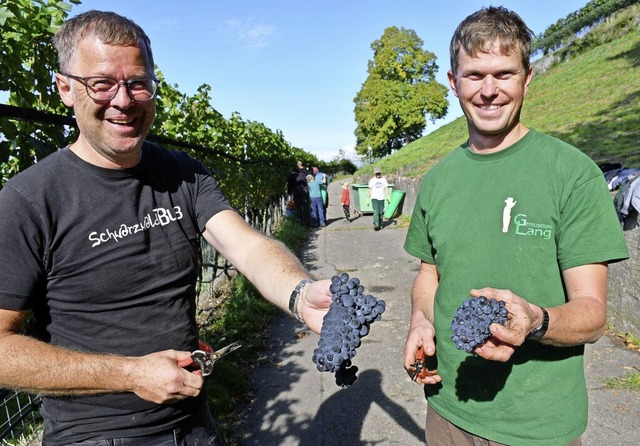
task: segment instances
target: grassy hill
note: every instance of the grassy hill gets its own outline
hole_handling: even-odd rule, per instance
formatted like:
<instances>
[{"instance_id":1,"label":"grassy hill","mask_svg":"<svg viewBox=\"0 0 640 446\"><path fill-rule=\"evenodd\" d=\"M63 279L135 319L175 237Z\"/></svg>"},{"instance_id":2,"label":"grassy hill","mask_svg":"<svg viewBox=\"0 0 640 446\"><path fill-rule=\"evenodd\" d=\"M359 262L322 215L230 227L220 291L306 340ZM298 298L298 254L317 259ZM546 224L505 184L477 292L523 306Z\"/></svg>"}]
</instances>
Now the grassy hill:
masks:
<instances>
[{"instance_id":1,"label":"grassy hill","mask_svg":"<svg viewBox=\"0 0 640 446\"><path fill-rule=\"evenodd\" d=\"M521 120L526 125L559 138L581 149L599 164L606 162L619 162L628 167L640 167L640 9L637 5L620 13L594 28L591 32L573 43L574 48L584 48L586 41L592 48L561 63L557 63L546 71L535 75L524 103ZM420 176L441 158L467 139L466 119L462 117L413 142L376 163L385 172L393 172L405 176ZM371 174L373 166L365 166L355 174ZM571 52L564 48L563 53Z\"/></svg>"}]
</instances>

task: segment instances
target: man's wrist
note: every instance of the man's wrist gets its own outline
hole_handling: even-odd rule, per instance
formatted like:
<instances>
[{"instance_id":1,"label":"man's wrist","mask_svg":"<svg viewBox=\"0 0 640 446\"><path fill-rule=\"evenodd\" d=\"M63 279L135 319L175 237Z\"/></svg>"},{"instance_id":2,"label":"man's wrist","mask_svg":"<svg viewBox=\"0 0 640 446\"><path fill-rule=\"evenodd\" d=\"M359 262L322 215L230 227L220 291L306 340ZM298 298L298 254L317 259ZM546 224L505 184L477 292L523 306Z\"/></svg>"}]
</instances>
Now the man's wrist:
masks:
<instances>
[{"instance_id":1,"label":"man's wrist","mask_svg":"<svg viewBox=\"0 0 640 446\"><path fill-rule=\"evenodd\" d=\"M292 292L290 296L289 303L289 309L292 315L297 319L302 322L304 321L299 312L298 309L299 302L302 292L307 285L314 282L312 279L305 278L301 280Z\"/></svg>"},{"instance_id":2,"label":"man's wrist","mask_svg":"<svg viewBox=\"0 0 640 446\"><path fill-rule=\"evenodd\" d=\"M546 333L548 329L549 321L549 314L545 308L541 307L542 312L543 314L543 318L541 324L532 330L526 337L526 339L537 340L543 337Z\"/></svg>"}]
</instances>

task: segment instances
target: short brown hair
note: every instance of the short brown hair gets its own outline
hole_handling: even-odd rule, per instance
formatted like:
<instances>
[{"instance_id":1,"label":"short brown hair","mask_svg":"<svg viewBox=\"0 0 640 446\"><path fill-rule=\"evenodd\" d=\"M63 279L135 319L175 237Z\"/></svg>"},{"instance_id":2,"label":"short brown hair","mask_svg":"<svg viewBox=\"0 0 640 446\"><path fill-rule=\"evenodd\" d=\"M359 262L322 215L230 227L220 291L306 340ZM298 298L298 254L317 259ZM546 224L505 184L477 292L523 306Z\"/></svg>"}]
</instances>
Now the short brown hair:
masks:
<instances>
[{"instance_id":1,"label":"short brown hair","mask_svg":"<svg viewBox=\"0 0 640 446\"><path fill-rule=\"evenodd\" d=\"M154 64L150 40L142 28L131 20L112 12L91 10L80 14L66 21L55 34L53 41L58 53L59 70L63 72L68 71L75 58L78 41L91 36L97 37L104 44L120 46L139 46L146 55L147 68L150 76L154 73Z\"/></svg>"},{"instance_id":2,"label":"short brown hair","mask_svg":"<svg viewBox=\"0 0 640 446\"><path fill-rule=\"evenodd\" d=\"M467 53L473 57L479 52L489 52L494 43L499 42L501 53L506 54L511 54L518 51L522 58L523 66L527 72L530 66L531 42L534 34L518 14L503 7L486 7L470 15L462 21L455 31L450 44L450 61L452 73L457 73L459 52L462 47Z\"/></svg>"}]
</instances>

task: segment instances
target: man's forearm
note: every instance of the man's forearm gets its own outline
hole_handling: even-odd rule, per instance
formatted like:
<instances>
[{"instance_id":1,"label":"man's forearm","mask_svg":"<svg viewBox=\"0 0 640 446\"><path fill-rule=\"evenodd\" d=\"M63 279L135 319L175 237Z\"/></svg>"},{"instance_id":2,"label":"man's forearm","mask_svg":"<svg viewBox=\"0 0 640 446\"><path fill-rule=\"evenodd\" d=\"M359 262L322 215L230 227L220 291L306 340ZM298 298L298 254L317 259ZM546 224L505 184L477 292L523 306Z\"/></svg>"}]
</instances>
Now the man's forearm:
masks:
<instances>
[{"instance_id":1,"label":"man's forearm","mask_svg":"<svg viewBox=\"0 0 640 446\"><path fill-rule=\"evenodd\" d=\"M0 386L19 389L34 393L54 395L78 395L120 392L130 390L130 380L127 373L128 359L121 356L111 356L90 354L71 351L47 344L27 336L16 334L9 334L0 339L0 352L5 360L0 363Z\"/></svg>"},{"instance_id":2,"label":"man's forearm","mask_svg":"<svg viewBox=\"0 0 640 446\"><path fill-rule=\"evenodd\" d=\"M549 316L549 323L547 331L543 337L538 341L545 344L563 347L572 346L596 342L602 335L606 328L606 304L599 300L595 299L577 299L569 302L560 306L547 309Z\"/></svg>"},{"instance_id":3,"label":"man's forearm","mask_svg":"<svg viewBox=\"0 0 640 446\"><path fill-rule=\"evenodd\" d=\"M539 341L543 343L558 346L570 346L596 342L601 337L606 328L607 296L607 283L608 269L606 264L588 264L562 271L568 298L568 303L547 309L549 316L549 323L547 332Z\"/></svg>"},{"instance_id":4,"label":"man's forearm","mask_svg":"<svg viewBox=\"0 0 640 446\"><path fill-rule=\"evenodd\" d=\"M288 313L289 298L291 293L302 279L311 277L309 273L295 255L282 243L277 240L266 237L254 250L246 270L241 272L249 279L263 296L269 301Z\"/></svg>"},{"instance_id":5,"label":"man's forearm","mask_svg":"<svg viewBox=\"0 0 640 446\"><path fill-rule=\"evenodd\" d=\"M412 317L425 318L433 323L434 319L433 310L435 294L438 284L438 274L435 265L431 265L423 262L421 264L412 289Z\"/></svg>"}]
</instances>

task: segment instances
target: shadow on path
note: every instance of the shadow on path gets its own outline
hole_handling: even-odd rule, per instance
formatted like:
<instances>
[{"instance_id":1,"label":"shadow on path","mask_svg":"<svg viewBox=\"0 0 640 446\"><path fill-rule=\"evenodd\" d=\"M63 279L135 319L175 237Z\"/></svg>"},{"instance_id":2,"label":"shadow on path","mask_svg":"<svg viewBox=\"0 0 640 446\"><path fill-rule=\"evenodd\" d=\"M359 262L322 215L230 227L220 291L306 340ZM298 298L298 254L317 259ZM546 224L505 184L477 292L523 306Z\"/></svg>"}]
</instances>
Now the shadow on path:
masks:
<instances>
[{"instance_id":1,"label":"shadow on path","mask_svg":"<svg viewBox=\"0 0 640 446\"><path fill-rule=\"evenodd\" d=\"M424 439L424 429L416 423L407 411L400 405L384 394L381 386L382 374L377 370L367 370L359 374L356 383L351 387L340 391L334 394L322 404L313 422L322 427L322 431L326 433L335 432L338 428L338 424L348 423L350 429L340 429L341 435L337 437L324 438L323 445L362 445L385 444L394 440L383 436L378 440L361 441L363 431L366 427L364 421L371 409L376 405L386 414L388 418L395 421L400 427L420 441ZM350 412L343 411L348 407ZM386 433L380 430L380 434ZM304 442L300 444L312 444Z\"/></svg>"}]
</instances>

